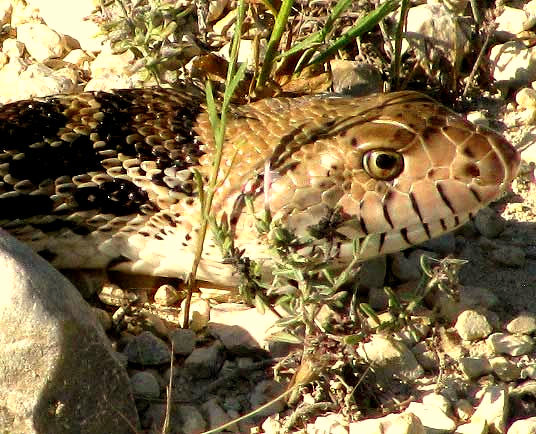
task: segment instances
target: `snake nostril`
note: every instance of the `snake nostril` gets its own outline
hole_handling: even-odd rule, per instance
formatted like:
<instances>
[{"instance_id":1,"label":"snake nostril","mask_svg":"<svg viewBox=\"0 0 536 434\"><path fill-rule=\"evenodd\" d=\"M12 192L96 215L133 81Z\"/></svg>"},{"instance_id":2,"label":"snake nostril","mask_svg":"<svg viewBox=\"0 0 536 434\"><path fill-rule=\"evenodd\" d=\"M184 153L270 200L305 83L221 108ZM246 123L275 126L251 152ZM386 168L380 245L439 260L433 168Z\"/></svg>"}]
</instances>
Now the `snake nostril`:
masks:
<instances>
[{"instance_id":1,"label":"snake nostril","mask_svg":"<svg viewBox=\"0 0 536 434\"><path fill-rule=\"evenodd\" d=\"M476 164L468 164L465 169L467 174L472 177L475 178L479 177L480 175L480 170Z\"/></svg>"}]
</instances>

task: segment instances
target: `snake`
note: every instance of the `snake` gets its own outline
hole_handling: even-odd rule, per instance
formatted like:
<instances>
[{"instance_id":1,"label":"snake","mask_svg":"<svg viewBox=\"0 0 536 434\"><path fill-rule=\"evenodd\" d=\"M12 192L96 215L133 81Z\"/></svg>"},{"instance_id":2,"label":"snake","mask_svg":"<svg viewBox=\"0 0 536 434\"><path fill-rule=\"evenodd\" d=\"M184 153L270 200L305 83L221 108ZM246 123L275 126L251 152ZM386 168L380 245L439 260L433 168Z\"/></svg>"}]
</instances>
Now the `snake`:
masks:
<instances>
[{"instance_id":1,"label":"snake","mask_svg":"<svg viewBox=\"0 0 536 434\"><path fill-rule=\"evenodd\" d=\"M244 257L267 266L275 259L268 241L271 234L258 232L259 213L265 212L304 243L303 256L314 256L314 249L329 242L330 258L334 264L345 264L357 256L362 261L409 248L461 226L507 189L517 172L520 160L517 150L497 132L473 124L423 93L411 90L357 97L329 94L267 98L229 108L211 216L226 223L235 247ZM184 278L192 267L201 224L200 183L209 181L217 151L204 93L194 85L183 83L174 88L124 89L42 97L5 104L0 109L0 227L28 245L58 269L113 269L133 273ZM228 284L236 278L236 271L226 258L211 230L206 237L197 276L205 281Z\"/></svg>"}]
</instances>

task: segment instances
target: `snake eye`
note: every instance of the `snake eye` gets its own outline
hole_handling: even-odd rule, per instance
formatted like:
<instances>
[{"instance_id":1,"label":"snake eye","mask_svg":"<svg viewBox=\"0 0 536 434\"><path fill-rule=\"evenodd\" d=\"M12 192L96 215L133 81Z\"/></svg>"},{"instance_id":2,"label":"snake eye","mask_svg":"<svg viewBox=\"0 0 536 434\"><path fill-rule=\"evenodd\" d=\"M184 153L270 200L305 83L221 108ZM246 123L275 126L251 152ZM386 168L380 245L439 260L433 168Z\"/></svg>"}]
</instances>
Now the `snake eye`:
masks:
<instances>
[{"instance_id":1,"label":"snake eye","mask_svg":"<svg viewBox=\"0 0 536 434\"><path fill-rule=\"evenodd\" d=\"M396 152L388 150L372 150L364 154L363 159L363 167L369 176L381 180L392 180L402 172L404 165L402 156Z\"/></svg>"}]
</instances>

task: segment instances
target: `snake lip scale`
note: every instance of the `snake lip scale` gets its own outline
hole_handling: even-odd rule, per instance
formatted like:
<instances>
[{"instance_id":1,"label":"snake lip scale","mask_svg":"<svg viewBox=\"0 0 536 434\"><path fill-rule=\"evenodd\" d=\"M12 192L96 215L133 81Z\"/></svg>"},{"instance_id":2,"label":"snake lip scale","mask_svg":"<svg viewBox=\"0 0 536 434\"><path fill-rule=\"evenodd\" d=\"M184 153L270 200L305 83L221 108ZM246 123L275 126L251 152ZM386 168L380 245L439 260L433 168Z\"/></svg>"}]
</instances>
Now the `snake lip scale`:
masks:
<instances>
[{"instance_id":1,"label":"snake lip scale","mask_svg":"<svg viewBox=\"0 0 536 434\"><path fill-rule=\"evenodd\" d=\"M361 260L397 251L455 229L504 192L517 172L520 154L497 133L475 126L423 94L407 91L356 98L330 95L266 99L230 109L218 185L211 213L218 219L229 218L236 246L248 258L269 264L272 257L264 237L255 230L256 219L244 207L244 194L251 196L255 211L268 209L276 220L300 236L311 238L309 234L337 212L337 224L330 236L334 266L345 264L353 257L352 240L361 240ZM132 89L53 96L5 104L0 110L0 226L30 246L58 268L101 268L113 265L117 270L182 278L191 269L200 221L200 207L194 177L195 170L207 181L212 165L215 147L202 91L191 85L183 85L176 89ZM229 284L237 279L210 234L205 242L198 278Z\"/></svg>"}]
</instances>

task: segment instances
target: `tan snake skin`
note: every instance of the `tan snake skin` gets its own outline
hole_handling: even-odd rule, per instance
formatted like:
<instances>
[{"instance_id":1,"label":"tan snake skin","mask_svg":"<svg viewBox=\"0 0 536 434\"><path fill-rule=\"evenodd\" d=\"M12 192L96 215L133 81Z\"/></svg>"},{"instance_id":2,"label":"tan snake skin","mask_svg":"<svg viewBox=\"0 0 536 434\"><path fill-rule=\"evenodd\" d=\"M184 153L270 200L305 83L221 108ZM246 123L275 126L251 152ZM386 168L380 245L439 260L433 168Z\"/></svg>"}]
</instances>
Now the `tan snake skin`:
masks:
<instances>
[{"instance_id":1,"label":"tan snake skin","mask_svg":"<svg viewBox=\"0 0 536 434\"><path fill-rule=\"evenodd\" d=\"M329 231L334 264L344 264L352 258L352 239L361 239L361 259L398 251L457 228L505 190L517 172L519 157L515 149L496 133L478 128L421 93L401 92L359 98L332 96L268 99L231 109L218 188L212 212L219 218L228 216L237 246L252 260L270 261L265 239L255 231L255 219L244 207L244 195L252 195L256 212L268 207L273 217L302 237L311 238L310 230L337 214L336 226ZM204 96L192 85L177 89L137 89L56 96L8 104L0 109L0 177L0 226L30 245L58 268L90 268L113 267L131 272L179 277L190 271L200 219L200 208L192 171L196 169L208 180L214 152L208 117L203 108ZM233 266L222 263L222 255L209 234L198 277L212 282L233 283Z\"/></svg>"}]
</instances>

